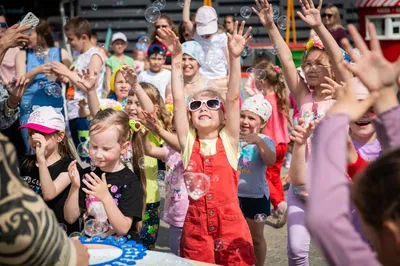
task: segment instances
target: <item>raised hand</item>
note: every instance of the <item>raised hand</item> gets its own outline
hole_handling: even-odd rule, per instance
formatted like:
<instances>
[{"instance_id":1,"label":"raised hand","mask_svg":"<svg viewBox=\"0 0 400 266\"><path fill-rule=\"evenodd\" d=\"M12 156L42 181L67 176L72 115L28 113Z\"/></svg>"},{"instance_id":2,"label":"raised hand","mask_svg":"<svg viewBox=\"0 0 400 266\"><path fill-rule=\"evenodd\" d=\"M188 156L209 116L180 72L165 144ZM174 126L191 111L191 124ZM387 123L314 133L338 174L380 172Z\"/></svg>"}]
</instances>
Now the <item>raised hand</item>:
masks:
<instances>
[{"instance_id":1,"label":"raised hand","mask_svg":"<svg viewBox=\"0 0 400 266\"><path fill-rule=\"evenodd\" d=\"M325 88L322 91L322 93L328 95L324 98L327 100L332 99L336 99L336 91L341 88L345 86L345 82L342 81L341 84L338 84L337 82L330 78L326 76L323 78L329 83L323 83L322 82L321 87Z\"/></svg>"},{"instance_id":2,"label":"raised hand","mask_svg":"<svg viewBox=\"0 0 400 266\"><path fill-rule=\"evenodd\" d=\"M108 189L106 180L105 175L105 173L102 174L102 178L98 177L95 173L91 172L90 174L85 174L85 179L81 181L88 187L88 189L84 188L82 190L87 194L93 196L99 200L103 203L107 198L107 197L111 196Z\"/></svg>"},{"instance_id":3,"label":"raised hand","mask_svg":"<svg viewBox=\"0 0 400 266\"><path fill-rule=\"evenodd\" d=\"M79 172L76 165L77 163L77 161L75 160L71 162L68 167L68 175L71 181L71 185L72 187L79 188L80 186L80 177Z\"/></svg>"},{"instance_id":4,"label":"raised hand","mask_svg":"<svg viewBox=\"0 0 400 266\"><path fill-rule=\"evenodd\" d=\"M245 21L242 21L238 32L238 21L236 21L234 25L233 34L228 34L228 47L230 55L234 57L239 57L241 54L246 44L246 43L250 41L252 37L251 38L250 34L252 27L249 27L245 34L243 34L245 23Z\"/></svg>"},{"instance_id":5,"label":"raised hand","mask_svg":"<svg viewBox=\"0 0 400 266\"><path fill-rule=\"evenodd\" d=\"M47 142L45 138L42 134L38 133L34 133L32 136L33 146L35 147L35 151L38 162L45 162L46 158L45 157Z\"/></svg>"},{"instance_id":6,"label":"raised hand","mask_svg":"<svg viewBox=\"0 0 400 266\"><path fill-rule=\"evenodd\" d=\"M344 39L342 42L343 47L355 63L354 65L344 61L346 68L357 76L362 82L371 92L378 91L383 88L393 86L400 74L400 56L396 62L392 63L386 60L382 52L374 24L369 22L368 29L370 37L370 50L368 47L354 25L349 25L348 30L353 39L356 46L361 52L362 56L358 55L352 48L348 40Z\"/></svg>"},{"instance_id":7,"label":"raised hand","mask_svg":"<svg viewBox=\"0 0 400 266\"><path fill-rule=\"evenodd\" d=\"M14 79L10 81L4 80L4 82L9 92L9 100L8 98L9 107L13 108L18 106L18 102L19 103L27 88L30 82L31 81L24 76L22 76L18 78L14 78Z\"/></svg>"},{"instance_id":8,"label":"raised hand","mask_svg":"<svg viewBox=\"0 0 400 266\"><path fill-rule=\"evenodd\" d=\"M315 127L315 126L318 122L319 121L314 121L310 123L309 123L308 127L305 127L305 122L303 118L299 118L298 123L298 125L294 126L290 139L296 143L302 145L306 144L307 140L311 135Z\"/></svg>"},{"instance_id":9,"label":"raised hand","mask_svg":"<svg viewBox=\"0 0 400 266\"><path fill-rule=\"evenodd\" d=\"M298 16L308 25L311 27L317 27L323 24L322 23L320 12L322 5L322 0L319 0L319 3L317 8L315 8L313 1L314 0L299 0L303 13L299 11L297 11Z\"/></svg>"},{"instance_id":10,"label":"raised hand","mask_svg":"<svg viewBox=\"0 0 400 266\"><path fill-rule=\"evenodd\" d=\"M16 24L10 27L5 31L0 39L0 47L4 47L8 49L9 48L18 46L23 45L27 43L29 39L28 35L24 33L27 29L28 30L32 29L32 26L28 25L26 25L19 27L19 24Z\"/></svg>"},{"instance_id":11,"label":"raised hand","mask_svg":"<svg viewBox=\"0 0 400 266\"><path fill-rule=\"evenodd\" d=\"M142 113L144 117L144 119L140 119L139 122L143 125L149 130L154 133L157 134L160 132L161 126L158 121L154 116L150 114L146 111L142 110Z\"/></svg>"},{"instance_id":12,"label":"raised hand","mask_svg":"<svg viewBox=\"0 0 400 266\"><path fill-rule=\"evenodd\" d=\"M134 68L130 66L125 65L122 69L121 72L125 79L132 87L132 89L137 82L137 75Z\"/></svg>"},{"instance_id":13,"label":"raised hand","mask_svg":"<svg viewBox=\"0 0 400 266\"><path fill-rule=\"evenodd\" d=\"M182 52L182 46L180 42L178 37L176 35L171 29L161 28L157 30L157 34L156 36L157 40L161 42L165 45L166 45L168 50L174 55L176 55Z\"/></svg>"},{"instance_id":14,"label":"raised hand","mask_svg":"<svg viewBox=\"0 0 400 266\"><path fill-rule=\"evenodd\" d=\"M345 86L337 90L337 101L327 112L327 114L345 114L350 117L351 121L355 121L364 115L367 111L375 102L379 95L379 93L375 92L371 92L371 94L365 99L361 101L357 100L355 93L355 89L350 85L352 81L350 80Z\"/></svg>"},{"instance_id":15,"label":"raised hand","mask_svg":"<svg viewBox=\"0 0 400 266\"><path fill-rule=\"evenodd\" d=\"M253 6L252 8L253 12L258 16L261 23L265 26L270 26L274 24L273 13L272 14L273 9L271 4L269 4L267 0L255 0L255 1L257 8L256 10Z\"/></svg>"},{"instance_id":16,"label":"raised hand","mask_svg":"<svg viewBox=\"0 0 400 266\"><path fill-rule=\"evenodd\" d=\"M84 68L78 75L81 78L77 82L84 86L88 92L96 89L97 87L99 76L98 78L98 74L95 70L92 75L90 71L88 68L85 72Z\"/></svg>"},{"instance_id":17,"label":"raised hand","mask_svg":"<svg viewBox=\"0 0 400 266\"><path fill-rule=\"evenodd\" d=\"M239 140L246 143L242 147L242 148L248 145L255 144L259 143L259 142L263 141L258 135L257 133L249 133L251 134L244 135L240 134Z\"/></svg>"}]
</instances>

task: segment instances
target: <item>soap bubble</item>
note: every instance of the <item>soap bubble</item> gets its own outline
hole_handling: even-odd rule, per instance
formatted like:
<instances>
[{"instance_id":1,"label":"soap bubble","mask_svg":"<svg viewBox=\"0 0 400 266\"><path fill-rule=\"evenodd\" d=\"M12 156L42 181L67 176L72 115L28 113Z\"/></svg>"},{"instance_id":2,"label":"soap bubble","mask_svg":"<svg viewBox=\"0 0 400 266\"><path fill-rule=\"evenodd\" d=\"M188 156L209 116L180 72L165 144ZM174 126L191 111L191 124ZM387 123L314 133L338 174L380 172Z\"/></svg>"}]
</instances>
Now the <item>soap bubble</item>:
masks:
<instances>
[{"instance_id":1,"label":"soap bubble","mask_svg":"<svg viewBox=\"0 0 400 266\"><path fill-rule=\"evenodd\" d=\"M22 101L20 105L22 109L27 110L31 110L32 106L32 103L28 100L24 100L26 101Z\"/></svg>"},{"instance_id":2,"label":"soap bubble","mask_svg":"<svg viewBox=\"0 0 400 266\"><path fill-rule=\"evenodd\" d=\"M102 49L106 52L108 51L108 49L105 43L102 43L98 42L97 44L97 48L98 47Z\"/></svg>"},{"instance_id":3,"label":"soap bubble","mask_svg":"<svg viewBox=\"0 0 400 266\"><path fill-rule=\"evenodd\" d=\"M288 21L286 16L282 16L278 18L277 23L278 28L282 30L286 30L287 26L287 23Z\"/></svg>"},{"instance_id":4,"label":"soap bubble","mask_svg":"<svg viewBox=\"0 0 400 266\"><path fill-rule=\"evenodd\" d=\"M252 48L247 45L246 45L243 50L241 54L241 57L248 57L252 52Z\"/></svg>"},{"instance_id":5,"label":"soap bubble","mask_svg":"<svg viewBox=\"0 0 400 266\"><path fill-rule=\"evenodd\" d=\"M157 177L158 181L160 181L164 182L165 180L166 175L166 171L161 170L159 171L158 172Z\"/></svg>"},{"instance_id":6,"label":"soap bubble","mask_svg":"<svg viewBox=\"0 0 400 266\"><path fill-rule=\"evenodd\" d=\"M153 6L151 6L145 10L145 18L148 22L153 23L154 23L160 18L161 14L160 10L157 8Z\"/></svg>"},{"instance_id":7,"label":"soap bubble","mask_svg":"<svg viewBox=\"0 0 400 266\"><path fill-rule=\"evenodd\" d=\"M190 160L188 164L187 169L189 171L194 171L196 169L197 165L195 161Z\"/></svg>"},{"instance_id":8,"label":"soap bubble","mask_svg":"<svg viewBox=\"0 0 400 266\"><path fill-rule=\"evenodd\" d=\"M107 232L109 227L107 222L99 221L98 221L94 219L89 219L85 224L84 230L85 234L89 236L93 236L105 233L106 232Z\"/></svg>"},{"instance_id":9,"label":"soap bubble","mask_svg":"<svg viewBox=\"0 0 400 266\"><path fill-rule=\"evenodd\" d=\"M272 11L273 19L275 20L279 17L280 13L280 10L278 6L273 6Z\"/></svg>"},{"instance_id":10,"label":"soap bubble","mask_svg":"<svg viewBox=\"0 0 400 266\"><path fill-rule=\"evenodd\" d=\"M78 155L83 158L85 158L89 157L89 142L87 141L85 142L83 142L78 145L77 148Z\"/></svg>"},{"instance_id":11,"label":"soap bubble","mask_svg":"<svg viewBox=\"0 0 400 266\"><path fill-rule=\"evenodd\" d=\"M97 11L98 9L98 5L97 4L93 4L92 3L91 8L93 11Z\"/></svg>"},{"instance_id":12,"label":"soap bubble","mask_svg":"<svg viewBox=\"0 0 400 266\"><path fill-rule=\"evenodd\" d=\"M77 237L81 237L82 235L82 233L80 232L74 232L70 234L69 237L70 238Z\"/></svg>"},{"instance_id":13,"label":"soap bubble","mask_svg":"<svg viewBox=\"0 0 400 266\"><path fill-rule=\"evenodd\" d=\"M45 84L43 89L46 95L51 96L52 95L51 88L49 85L50 84Z\"/></svg>"},{"instance_id":14,"label":"soap bubble","mask_svg":"<svg viewBox=\"0 0 400 266\"><path fill-rule=\"evenodd\" d=\"M240 10L240 14L243 18L247 19L250 18L250 17L252 13L252 9L248 6L244 6L243 7L242 6Z\"/></svg>"},{"instance_id":15,"label":"soap bubble","mask_svg":"<svg viewBox=\"0 0 400 266\"><path fill-rule=\"evenodd\" d=\"M58 83L53 83L52 95L53 97L58 98L62 97L62 89Z\"/></svg>"},{"instance_id":16,"label":"soap bubble","mask_svg":"<svg viewBox=\"0 0 400 266\"><path fill-rule=\"evenodd\" d=\"M45 51L43 47L39 46L38 46L34 48L34 50L36 57L41 58L39 59L43 59L45 56Z\"/></svg>"},{"instance_id":17,"label":"soap bubble","mask_svg":"<svg viewBox=\"0 0 400 266\"><path fill-rule=\"evenodd\" d=\"M160 9L158 10L162 10L166 5L166 0L157 0L153 2L152 5L154 7Z\"/></svg>"},{"instance_id":18,"label":"soap bubble","mask_svg":"<svg viewBox=\"0 0 400 266\"><path fill-rule=\"evenodd\" d=\"M246 72L248 77L253 76L256 70L253 68L251 67L247 69Z\"/></svg>"},{"instance_id":19,"label":"soap bubble","mask_svg":"<svg viewBox=\"0 0 400 266\"><path fill-rule=\"evenodd\" d=\"M145 159L146 158L142 157L138 160L138 165L141 169L145 169Z\"/></svg>"},{"instance_id":20,"label":"soap bubble","mask_svg":"<svg viewBox=\"0 0 400 266\"><path fill-rule=\"evenodd\" d=\"M93 171L96 169L97 165L97 163L98 163L96 159L92 158L91 157L90 166L90 170Z\"/></svg>"},{"instance_id":21,"label":"soap bubble","mask_svg":"<svg viewBox=\"0 0 400 266\"><path fill-rule=\"evenodd\" d=\"M265 70L261 69L257 69L254 73L254 79L258 81L264 80L265 79L267 74Z\"/></svg>"},{"instance_id":22,"label":"soap bubble","mask_svg":"<svg viewBox=\"0 0 400 266\"><path fill-rule=\"evenodd\" d=\"M266 221L268 216L266 214L262 213L260 214L256 214L254 218L255 222L260 223L264 222Z\"/></svg>"},{"instance_id":23,"label":"soap bubble","mask_svg":"<svg viewBox=\"0 0 400 266\"><path fill-rule=\"evenodd\" d=\"M186 0L178 0L178 5L183 8L184 6L184 1Z\"/></svg>"},{"instance_id":24,"label":"soap bubble","mask_svg":"<svg viewBox=\"0 0 400 266\"><path fill-rule=\"evenodd\" d=\"M190 173L188 172L183 175L185 182L187 190L188 196L192 198L193 200L197 200L205 195L209 191L210 185L210 178L206 175L202 173Z\"/></svg>"},{"instance_id":25,"label":"soap bubble","mask_svg":"<svg viewBox=\"0 0 400 266\"><path fill-rule=\"evenodd\" d=\"M277 45L273 45L267 48L267 49L271 54L276 55L279 53L278 47Z\"/></svg>"},{"instance_id":26,"label":"soap bubble","mask_svg":"<svg viewBox=\"0 0 400 266\"><path fill-rule=\"evenodd\" d=\"M147 36L143 36L139 38L137 43L136 48L141 49L139 50L147 51L148 47L149 47L150 41L148 37Z\"/></svg>"},{"instance_id":27,"label":"soap bubble","mask_svg":"<svg viewBox=\"0 0 400 266\"><path fill-rule=\"evenodd\" d=\"M224 246L224 243L222 239L215 239L214 242L214 247L215 251L222 251Z\"/></svg>"}]
</instances>

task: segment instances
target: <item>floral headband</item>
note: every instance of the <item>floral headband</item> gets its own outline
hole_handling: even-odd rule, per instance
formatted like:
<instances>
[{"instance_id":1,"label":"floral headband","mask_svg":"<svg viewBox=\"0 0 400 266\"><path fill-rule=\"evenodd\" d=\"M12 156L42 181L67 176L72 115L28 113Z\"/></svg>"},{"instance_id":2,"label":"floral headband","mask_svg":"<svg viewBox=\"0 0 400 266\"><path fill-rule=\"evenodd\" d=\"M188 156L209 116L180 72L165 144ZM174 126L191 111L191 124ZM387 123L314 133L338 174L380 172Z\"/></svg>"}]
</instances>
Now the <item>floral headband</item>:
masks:
<instances>
[{"instance_id":1,"label":"floral headband","mask_svg":"<svg viewBox=\"0 0 400 266\"><path fill-rule=\"evenodd\" d=\"M121 111L123 109L122 104L112 99L100 99L100 107L99 105L100 110L104 110L110 108L117 111Z\"/></svg>"},{"instance_id":2,"label":"floral headband","mask_svg":"<svg viewBox=\"0 0 400 266\"><path fill-rule=\"evenodd\" d=\"M304 54L304 57L306 57L311 48L315 47L322 50L325 49L325 48L322 42L318 36L313 36L315 37L310 38L306 45L306 50Z\"/></svg>"},{"instance_id":3,"label":"floral headband","mask_svg":"<svg viewBox=\"0 0 400 266\"><path fill-rule=\"evenodd\" d=\"M279 66L276 65L273 67L275 72L278 74L282 73L281 72L281 70Z\"/></svg>"}]
</instances>

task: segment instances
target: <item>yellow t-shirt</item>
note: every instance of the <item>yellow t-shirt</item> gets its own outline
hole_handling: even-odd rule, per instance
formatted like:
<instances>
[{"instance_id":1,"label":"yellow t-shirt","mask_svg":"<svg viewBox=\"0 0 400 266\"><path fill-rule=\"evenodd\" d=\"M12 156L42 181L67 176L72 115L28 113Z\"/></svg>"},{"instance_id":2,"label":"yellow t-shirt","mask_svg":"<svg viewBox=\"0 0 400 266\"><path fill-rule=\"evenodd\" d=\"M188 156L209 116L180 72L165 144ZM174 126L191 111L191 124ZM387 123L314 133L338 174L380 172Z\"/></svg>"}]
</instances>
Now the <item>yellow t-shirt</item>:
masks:
<instances>
[{"instance_id":1,"label":"yellow t-shirt","mask_svg":"<svg viewBox=\"0 0 400 266\"><path fill-rule=\"evenodd\" d=\"M158 162L156 158L155 158L147 156L144 157L144 161L146 180L146 190L147 194L146 203L154 203L160 201L160 195L158 183ZM163 140L161 139L157 136L150 132L147 136L149 141L151 145L159 147L163 144Z\"/></svg>"},{"instance_id":2,"label":"yellow t-shirt","mask_svg":"<svg viewBox=\"0 0 400 266\"><path fill-rule=\"evenodd\" d=\"M225 127L219 133L219 137L221 138L228 160L230 164L233 169L237 170L238 164L238 160L240 155L238 151L235 153L230 142L229 137L226 132ZM193 145L195 141L197 134L195 128L191 127L188 133L187 139L186 141L185 148L181 155L184 166L184 170L188 166L192 152ZM205 139L200 141L200 153L203 155L208 156L216 154L216 144L218 139Z\"/></svg>"}]
</instances>

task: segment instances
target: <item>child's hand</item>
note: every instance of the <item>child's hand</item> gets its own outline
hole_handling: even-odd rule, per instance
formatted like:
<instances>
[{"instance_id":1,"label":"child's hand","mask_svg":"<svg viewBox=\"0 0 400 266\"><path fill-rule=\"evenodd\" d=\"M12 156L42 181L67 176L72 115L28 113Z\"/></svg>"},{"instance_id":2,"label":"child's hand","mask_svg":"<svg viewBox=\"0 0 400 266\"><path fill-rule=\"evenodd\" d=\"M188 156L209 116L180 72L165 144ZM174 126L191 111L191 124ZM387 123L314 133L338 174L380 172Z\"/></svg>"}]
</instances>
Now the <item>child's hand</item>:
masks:
<instances>
[{"instance_id":1,"label":"child's hand","mask_svg":"<svg viewBox=\"0 0 400 266\"><path fill-rule=\"evenodd\" d=\"M228 36L228 47L230 54L234 57L240 57L246 43L250 41L252 37L251 38L250 34L252 27L249 27L245 34L243 35L244 28L245 24L245 21L242 21L238 32L238 21L236 21L234 25L233 34L227 34Z\"/></svg>"},{"instance_id":2,"label":"child's hand","mask_svg":"<svg viewBox=\"0 0 400 266\"><path fill-rule=\"evenodd\" d=\"M82 190L87 194L95 197L103 203L107 198L111 196L108 189L106 180L105 175L105 173L102 174L102 178L100 179L95 173L91 172L90 175L88 174L85 175L86 180L85 178L82 182L90 189L83 188Z\"/></svg>"},{"instance_id":3,"label":"child's hand","mask_svg":"<svg viewBox=\"0 0 400 266\"><path fill-rule=\"evenodd\" d=\"M160 129L160 125L157 119L146 111L142 109L142 113L144 117L144 119L137 120L141 123L141 124L145 126L147 129L156 134L159 134L161 127Z\"/></svg>"},{"instance_id":4,"label":"child's hand","mask_svg":"<svg viewBox=\"0 0 400 266\"><path fill-rule=\"evenodd\" d=\"M3 81L6 86L8 89L10 94L9 96L9 100L11 100L14 104L18 105L18 104L25 92L27 87L28 87L30 80L25 77L26 76L22 76L18 78L14 78L13 80L9 81L4 79Z\"/></svg>"},{"instance_id":5,"label":"child's hand","mask_svg":"<svg viewBox=\"0 0 400 266\"><path fill-rule=\"evenodd\" d=\"M349 85L351 81L351 79L344 87L337 90L337 102L327 111L327 115L330 114L346 114L350 117L351 121L355 121L364 115L367 111L375 102L379 95L379 93L375 92L370 94L365 100L361 101L357 100L354 88Z\"/></svg>"},{"instance_id":6,"label":"child's hand","mask_svg":"<svg viewBox=\"0 0 400 266\"><path fill-rule=\"evenodd\" d=\"M51 62L51 71L57 74L61 75L65 75L65 74L70 72L69 68L61 62L60 62L55 61Z\"/></svg>"},{"instance_id":7,"label":"child's hand","mask_svg":"<svg viewBox=\"0 0 400 266\"><path fill-rule=\"evenodd\" d=\"M323 83L322 82L321 87L326 88L322 90L322 93L327 95L325 98L325 100L334 99L336 99L336 91L341 88L345 86L345 84L342 80L341 84L338 84L337 82L330 78L326 76L323 78L329 83Z\"/></svg>"},{"instance_id":8,"label":"child's hand","mask_svg":"<svg viewBox=\"0 0 400 266\"><path fill-rule=\"evenodd\" d=\"M246 144L241 147L247 147L245 146L252 144L256 144L263 140L259 137L257 133L251 133L246 135L240 134L239 140L243 142L246 142Z\"/></svg>"},{"instance_id":9,"label":"child's hand","mask_svg":"<svg viewBox=\"0 0 400 266\"><path fill-rule=\"evenodd\" d=\"M298 123L298 125L294 126L290 139L296 143L302 145L306 144L307 140L311 135L315 127L315 125L319 122L317 121L311 122L308 127L305 127L305 122L303 118L299 118Z\"/></svg>"},{"instance_id":10,"label":"child's hand","mask_svg":"<svg viewBox=\"0 0 400 266\"><path fill-rule=\"evenodd\" d=\"M71 162L68 167L68 175L71 181L71 186L75 188L79 188L80 186L80 177L79 172L77 169L77 165L76 167L77 161L75 160Z\"/></svg>"},{"instance_id":11,"label":"child's hand","mask_svg":"<svg viewBox=\"0 0 400 266\"><path fill-rule=\"evenodd\" d=\"M273 9L271 4L269 4L267 0L255 0L256 6L257 4L257 8L256 10L253 6L252 8L253 12L258 16L260 21L265 27L269 27L274 24L273 14L272 11Z\"/></svg>"},{"instance_id":12,"label":"child's hand","mask_svg":"<svg viewBox=\"0 0 400 266\"><path fill-rule=\"evenodd\" d=\"M312 28L315 27L322 25L322 22L320 12L322 5L322 0L319 0L319 3L317 8L315 8L313 1L314 0L300 0L300 4L303 12L303 14L299 11L297 11L298 16L308 25Z\"/></svg>"},{"instance_id":13,"label":"child's hand","mask_svg":"<svg viewBox=\"0 0 400 266\"><path fill-rule=\"evenodd\" d=\"M125 79L131 86L132 88L136 85L137 81L137 75L133 67L125 65L122 69L121 72Z\"/></svg>"},{"instance_id":14,"label":"child's hand","mask_svg":"<svg viewBox=\"0 0 400 266\"><path fill-rule=\"evenodd\" d=\"M45 162L45 154L46 150L47 142L45 138L42 134L38 133L34 133L32 136L33 145L35 146L35 151L38 163L39 162Z\"/></svg>"},{"instance_id":15,"label":"child's hand","mask_svg":"<svg viewBox=\"0 0 400 266\"><path fill-rule=\"evenodd\" d=\"M166 45L168 50L173 54L171 55L176 55L182 52L182 46L179 40L179 39L173 31L169 29L161 28L157 30L157 34L156 36L157 40L161 42L165 45Z\"/></svg>"},{"instance_id":16,"label":"child's hand","mask_svg":"<svg viewBox=\"0 0 400 266\"><path fill-rule=\"evenodd\" d=\"M357 30L353 25L348 25L348 30L353 39L356 46L361 51L362 57L355 52L347 39L342 41L342 45L355 63L354 65L344 61L346 68L355 74L370 91L371 93L374 91L378 91L383 88L393 86L400 73L400 56L397 61L393 63L388 62L383 55L377 35L375 27L373 23L368 23L368 29L370 36L370 44L371 50L370 50Z\"/></svg>"},{"instance_id":17,"label":"child's hand","mask_svg":"<svg viewBox=\"0 0 400 266\"><path fill-rule=\"evenodd\" d=\"M84 68L78 75L81 78L77 82L84 86L88 92L91 91L95 90L97 87L99 76L98 78L98 73L95 71L91 74L89 69L88 68L85 72Z\"/></svg>"}]
</instances>

